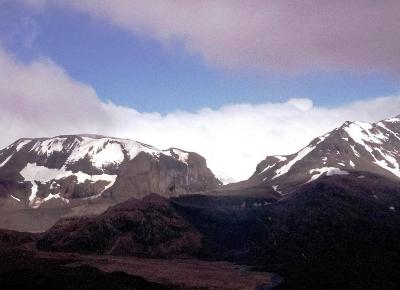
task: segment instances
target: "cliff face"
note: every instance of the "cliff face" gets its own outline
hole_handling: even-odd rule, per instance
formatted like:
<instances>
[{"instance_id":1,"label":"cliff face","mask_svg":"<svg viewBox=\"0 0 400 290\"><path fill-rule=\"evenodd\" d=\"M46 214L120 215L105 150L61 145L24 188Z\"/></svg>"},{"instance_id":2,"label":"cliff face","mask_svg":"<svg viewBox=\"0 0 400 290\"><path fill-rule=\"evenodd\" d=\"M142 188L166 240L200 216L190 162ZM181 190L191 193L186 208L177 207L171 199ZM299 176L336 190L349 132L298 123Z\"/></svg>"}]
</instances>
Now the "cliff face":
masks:
<instances>
[{"instance_id":1,"label":"cliff face","mask_svg":"<svg viewBox=\"0 0 400 290\"><path fill-rule=\"evenodd\" d=\"M121 166L118 176L112 188L105 192L105 196L110 196L119 202L127 199L130 197L142 198L150 192L156 192L166 197L182 195L182 194L205 191L218 187L220 184L208 168L205 159L196 153L187 153L185 163L179 160L174 158L174 152L178 149L171 149L167 151L172 155L161 155L156 159L145 153L139 153L134 159L127 162Z\"/></svg>"}]
</instances>

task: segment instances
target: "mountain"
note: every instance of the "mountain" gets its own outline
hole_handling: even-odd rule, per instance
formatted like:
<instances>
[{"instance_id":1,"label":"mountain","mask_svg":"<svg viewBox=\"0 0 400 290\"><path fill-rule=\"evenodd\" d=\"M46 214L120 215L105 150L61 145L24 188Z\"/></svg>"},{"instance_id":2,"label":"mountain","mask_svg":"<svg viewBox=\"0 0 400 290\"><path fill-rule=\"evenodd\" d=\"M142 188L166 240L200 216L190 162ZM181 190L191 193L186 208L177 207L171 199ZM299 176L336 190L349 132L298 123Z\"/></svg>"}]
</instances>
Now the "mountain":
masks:
<instances>
[{"instance_id":1,"label":"mountain","mask_svg":"<svg viewBox=\"0 0 400 290\"><path fill-rule=\"evenodd\" d=\"M165 196L172 196L191 192L208 190L218 186L219 182L207 167L205 159L198 154L174 148L162 151L148 145L131 140L89 135L70 135L51 138L21 139L0 151L0 196L10 198L29 207L36 208L42 206L47 202L55 200L66 204L75 199L84 198L94 198L104 194L120 201L132 197L140 198L149 193L156 192Z\"/></svg>"},{"instance_id":2,"label":"mountain","mask_svg":"<svg viewBox=\"0 0 400 290\"><path fill-rule=\"evenodd\" d=\"M63 215L84 215L101 213L111 205L124 201L130 198L141 198L148 194L155 192L166 197L215 189L221 184L208 167L204 158L198 154L175 148L163 150L135 141L94 135L68 135L49 138L20 139L0 151L0 227L28 231L38 231L46 229Z\"/></svg>"},{"instance_id":3,"label":"mountain","mask_svg":"<svg viewBox=\"0 0 400 290\"><path fill-rule=\"evenodd\" d=\"M295 154L282 156L269 156L257 165L255 173L248 180L230 185L231 188L245 188L256 186L269 187L281 194L290 193L301 185L306 184L323 176L347 175L353 172L359 172L358 178L364 178L362 172L369 172L397 180L400 178L400 116L371 124L363 122L346 122L341 126L330 132L313 140L310 144Z\"/></svg>"}]
</instances>

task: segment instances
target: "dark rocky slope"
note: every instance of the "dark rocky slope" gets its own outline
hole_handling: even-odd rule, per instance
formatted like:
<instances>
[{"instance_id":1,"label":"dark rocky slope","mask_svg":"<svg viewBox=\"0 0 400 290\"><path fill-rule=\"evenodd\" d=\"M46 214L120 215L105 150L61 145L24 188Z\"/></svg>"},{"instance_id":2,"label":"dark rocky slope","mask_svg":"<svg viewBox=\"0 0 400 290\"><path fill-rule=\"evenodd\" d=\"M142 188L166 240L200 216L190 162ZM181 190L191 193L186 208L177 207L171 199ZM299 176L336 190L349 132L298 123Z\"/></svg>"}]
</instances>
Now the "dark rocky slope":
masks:
<instances>
[{"instance_id":1,"label":"dark rocky slope","mask_svg":"<svg viewBox=\"0 0 400 290\"><path fill-rule=\"evenodd\" d=\"M38 248L42 249L69 252L104 254L127 256L162 257L168 257L190 255L195 255L200 249L202 245L201 235L193 226L181 217L171 205L169 201L156 194L152 194L140 200L132 199L108 209L105 213L93 218L82 218L62 219L46 232L38 242Z\"/></svg>"},{"instance_id":2,"label":"dark rocky slope","mask_svg":"<svg viewBox=\"0 0 400 290\"><path fill-rule=\"evenodd\" d=\"M188 220L192 222L204 237L204 257L215 259L226 259L242 263L256 265L266 270L277 273L285 277L285 282L278 289L398 289L400 283L398 266L400 247L400 183L396 181L364 172L341 176L323 177L298 189L298 190L274 203L263 205L255 205L238 209L222 206L228 202L222 198L200 197L188 196L174 199L176 206ZM208 200L200 203L196 199Z\"/></svg>"}]
</instances>

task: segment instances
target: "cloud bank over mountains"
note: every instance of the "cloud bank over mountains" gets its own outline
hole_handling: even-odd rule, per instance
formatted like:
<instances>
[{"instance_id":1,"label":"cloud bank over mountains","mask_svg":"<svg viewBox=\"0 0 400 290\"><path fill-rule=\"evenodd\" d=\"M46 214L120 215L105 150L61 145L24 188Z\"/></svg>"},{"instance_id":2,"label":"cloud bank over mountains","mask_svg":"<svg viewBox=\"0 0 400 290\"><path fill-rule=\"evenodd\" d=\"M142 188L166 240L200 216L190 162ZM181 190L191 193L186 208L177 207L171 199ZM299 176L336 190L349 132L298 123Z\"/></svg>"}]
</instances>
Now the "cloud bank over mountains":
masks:
<instances>
[{"instance_id":1,"label":"cloud bank over mountains","mask_svg":"<svg viewBox=\"0 0 400 290\"><path fill-rule=\"evenodd\" d=\"M40 9L44 9L49 5L59 5L85 13L101 21L106 22L136 34L141 34L162 41L181 40L189 52L201 54L208 64L219 67L233 69L245 67L251 67L266 71L293 73L316 69L324 71L337 70L370 71L400 72L400 1L396 0L324 0L320 1L308 0L299 1L283 0L251 0L247 1L235 0L206 1L188 0L161 0L139 1L113 0L20 0Z\"/></svg>"},{"instance_id":2,"label":"cloud bank over mountains","mask_svg":"<svg viewBox=\"0 0 400 290\"><path fill-rule=\"evenodd\" d=\"M118 106L112 103L101 100L92 86L73 79L59 66L48 59L38 59L29 64L20 62L8 52L0 48L0 132L0 146L4 147L18 138L49 136L64 134L93 133L133 139L153 145L162 149L172 146L200 153L205 156L211 169L218 175L227 180L238 180L246 178L254 171L255 165L267 155L292 153L304 146L313 138L330 130L347 120L375 121L400 114L400 96L389 96L352 103L344 106L329 108L314 106L311 100L306 98L294 98L282 103L248 104L235 104L227 105L216 110L205 108L196 112L173 112L166 115L139 112L133 108Z\"/></svg>"}]
</instances>

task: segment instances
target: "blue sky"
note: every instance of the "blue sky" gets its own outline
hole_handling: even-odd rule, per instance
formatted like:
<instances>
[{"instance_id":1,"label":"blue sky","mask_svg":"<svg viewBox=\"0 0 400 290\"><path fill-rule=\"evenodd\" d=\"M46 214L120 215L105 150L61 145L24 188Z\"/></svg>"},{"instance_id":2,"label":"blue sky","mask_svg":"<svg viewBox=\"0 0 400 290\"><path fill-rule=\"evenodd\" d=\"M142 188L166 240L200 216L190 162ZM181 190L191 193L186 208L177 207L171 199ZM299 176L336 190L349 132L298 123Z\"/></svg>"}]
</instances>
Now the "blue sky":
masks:
<instances>
[{"instance_id":1,"label":"blue sky","mask_svg":"<svg viewBox=\"0 0 400 290\"><path fill-rule=\"evenodd\" d=\"M205 107L216 109L227 104L248 103L257 104L269 102L280 102L295 97L308 97L317 105L328 106L342 105L355 100L365 99L398 93L399 83L396 77L386 72L334 71L320 71L296 73L266 72L251 68L235 69L225 69L205 63L201 54L186 51L182 43L177 40L164 43L146 35L127 31L100 19L95 19L82 12L51 5L46 10L35 9L16 2L5 2L0 13L0 39L4 47L22 61L28 62L39 57L49 58L64 68L71 77L93 86L102 100L110 100L116 104L133 107L139 111L167 113L178 110L195 111Z\"/></svg>"}]
</instances>

